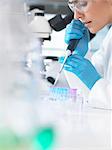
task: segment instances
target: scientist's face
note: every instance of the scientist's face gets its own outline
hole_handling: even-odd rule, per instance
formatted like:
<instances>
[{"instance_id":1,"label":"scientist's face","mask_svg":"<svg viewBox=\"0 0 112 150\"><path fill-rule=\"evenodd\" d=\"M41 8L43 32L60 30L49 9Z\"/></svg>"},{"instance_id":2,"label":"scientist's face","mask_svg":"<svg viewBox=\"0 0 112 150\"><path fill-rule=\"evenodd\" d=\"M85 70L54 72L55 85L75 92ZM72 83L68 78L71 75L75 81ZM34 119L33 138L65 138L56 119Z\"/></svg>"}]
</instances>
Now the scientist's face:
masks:
<instances>
[{"instance_id":1,"label":"scientist's face","mask_svg":"<svg viewBox=\"0 0 112 150\"><path fill-rule=\"evenodd\" d=\"M81 20L90 31L91 33L95 33L105 26L106 25L110 23L112 23L112 0L69 0L69 4L71 8L74 12L74 18Z\"/></svg>"}]
</instances>

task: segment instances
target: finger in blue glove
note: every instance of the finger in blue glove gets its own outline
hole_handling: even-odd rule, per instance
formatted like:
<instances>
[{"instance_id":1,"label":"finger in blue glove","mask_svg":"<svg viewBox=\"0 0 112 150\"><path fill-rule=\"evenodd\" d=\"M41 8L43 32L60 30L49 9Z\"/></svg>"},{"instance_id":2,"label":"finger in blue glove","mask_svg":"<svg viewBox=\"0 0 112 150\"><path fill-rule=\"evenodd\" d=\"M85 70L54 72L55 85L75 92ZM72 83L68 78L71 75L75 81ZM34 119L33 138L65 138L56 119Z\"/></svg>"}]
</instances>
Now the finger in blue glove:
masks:
<instances>
[{"instance_id":1,"label":"finger in blue glove","mask_svg":"<svg viewBox=\"0 0 112 150\"><path fill-rule=\"evenodd\" d=\"M90 90L93 86L101 77L89 60L86 59L81 56L75 55L71 55L73 56L69 56L69 58L68 58L64 67L64 69L73 73L86 85Z\"/></svg>"},{"instance_id":2,"label":"finger in blue glove","mask_svg":"<svg viewBox=\"0 0 112 150\"><path fill-rule=\"evenodd\" d=\"M88 48L88 43L90 39L88 30L80 20L77 20L73 19L71 23L66 27L65 37L65 41L68 45L69 44L71 39L80 39L80 40L76 48L75 50L74 48L74 54L81 55L81 56L85 56L86 52L87 54Z\"/></svg>"},{"instance_id":3,"label":"finger in blue glove","mask_svg":"<svg viewBox=\"0 0 112 150\"><path fill-rule=\"evenodd\" d=\"M63 63L65 57L60 57L58 60L59 63Z\"/></svg>"},{"instance_id":4,"label":"finger in blue glove","mask_svg":"<svg viewBox=\"0 0 112 150\"><path fill-rule=\"evenodd\" d=\"M83 23L81 21L73 19L70 24L67 25L65 35L65 41L68 45L70 43L68 42L72 39L81 39L83 36L85 28Z\"/></svg>"}]
</instances>

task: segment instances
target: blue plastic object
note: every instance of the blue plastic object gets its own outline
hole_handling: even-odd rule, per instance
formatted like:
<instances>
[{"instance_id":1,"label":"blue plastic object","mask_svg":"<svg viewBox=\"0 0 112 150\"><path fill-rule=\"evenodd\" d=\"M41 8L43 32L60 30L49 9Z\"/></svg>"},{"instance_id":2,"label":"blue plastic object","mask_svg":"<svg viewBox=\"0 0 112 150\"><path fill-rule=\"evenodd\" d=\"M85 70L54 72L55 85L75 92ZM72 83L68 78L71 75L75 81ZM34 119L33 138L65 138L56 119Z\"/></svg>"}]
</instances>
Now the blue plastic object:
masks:
<instances>
[{"instance_id":1,"label":"blue plastic object","mask_svg":"<svg viewBox=\"0 0 112 150\"><path fill-rule=\"evenodd\" d=\"M46 128L41 128L40 131L38 131L33 140L33 144L32 142L33 146L33 150L52 150L53 145L54 143L55 137L55 133L53 128L51 127L44 127Z\"/></svg>"},{"instance_id":2,"label":"blue plastic object","mask_svg":"<svg viewBox=\"0 0 112 150\"><path fill-rule=\"evenodd\" d=\"M66 27L65 38L65 42L68 44L70 44L70 40L75 39L80 39L80 40L76 48L75 49L74 54L81 55L81 56L85 56L86 52L87 54L88 48L88 43L90 39L88 30L80 20L75 20L75 19Z\"/></svg>"},{"instance_id":3,"label":"blue plastic object","mask_svg":"<svg viewBox=\"0 0 112 150\"><path fill-rule=\"evenodd\" d=\"M96 82L96 81L100 79L101 77L89 60L86 59L81 56L75 55L71 55L67 60L65 64L64 69L73 73L86 85L90 90ZM62 63L63 62L63 58L64 57L60 58L60 62Z\"/></svg>"},{"instance_id":4,"label":"blue plastic object","mask_svg":"<svg viewBox=\"0 0 112 150\"><path fill-rule=\"evenodd\" d=\"M49 92L50 96L49 94L49 99L53 101L71 101L69 100L74 101L75 101L77 97L77 89L73 89L64 87L51 87L49 88Z\"/></svg>"}]
</instances>

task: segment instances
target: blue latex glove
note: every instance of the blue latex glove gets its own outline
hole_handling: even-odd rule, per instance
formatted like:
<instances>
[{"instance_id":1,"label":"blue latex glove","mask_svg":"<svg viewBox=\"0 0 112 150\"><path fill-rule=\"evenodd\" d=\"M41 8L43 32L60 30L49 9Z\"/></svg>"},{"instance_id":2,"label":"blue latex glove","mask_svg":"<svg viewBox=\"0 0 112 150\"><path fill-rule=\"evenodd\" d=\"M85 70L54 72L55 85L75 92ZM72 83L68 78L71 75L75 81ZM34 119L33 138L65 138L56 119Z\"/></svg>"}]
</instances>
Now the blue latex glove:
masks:
<instances>
[{"instance_id":1,"label":"blue latex glove","mask_svg":"<svg viewBox=\"0 0 112 150\"><path fill-rule=\"evenodd\" d=\"M98 73L95 68L91 63L90 61L86 59L81 56L77 55L73 55L69 56L65 64L64 69L73 73L86 85L90 90L96 82L96 81L100 79L101 77ZM59 60L60 63L62 63L64 59L64 57L61 57Z\"/></svg>"},{"instance_id":2,"label":"blue latex glove","mask_svg":"<svg viewBox=\"0 0 112 150\"><path fill-rule=\"evenodd\" d=\"M65 35L65 41L68 45L71 39L80 39L80 40L74 52L74 54L76 54L84 57L88 50L88 43L90 39L88 30L80 20L77 20L73 19L71 23L68 25L67 24Z\"/></svg>"}]
</instances>

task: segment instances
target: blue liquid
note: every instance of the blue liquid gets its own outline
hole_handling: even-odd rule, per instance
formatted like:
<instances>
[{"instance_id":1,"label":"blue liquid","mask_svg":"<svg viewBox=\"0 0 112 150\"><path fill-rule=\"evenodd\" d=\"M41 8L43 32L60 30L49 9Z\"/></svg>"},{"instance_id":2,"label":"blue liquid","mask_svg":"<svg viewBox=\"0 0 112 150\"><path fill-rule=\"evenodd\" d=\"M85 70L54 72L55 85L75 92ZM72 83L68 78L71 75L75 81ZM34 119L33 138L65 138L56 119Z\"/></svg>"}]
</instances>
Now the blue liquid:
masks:
<instances>
[{"instance_id":1,"label":"blue liquid","mask_svg":"<svg viewBox=\"0 0 112 150\"><path fill-rule=\"evenodd\" d=\"M61 87L51 87L49 88L50 98L52 100L58 100L59 102L59 100L63 101L68 100L75 100L76 98L77 93L77 89L73 89Z\"/></svg>"}]
</instances>

